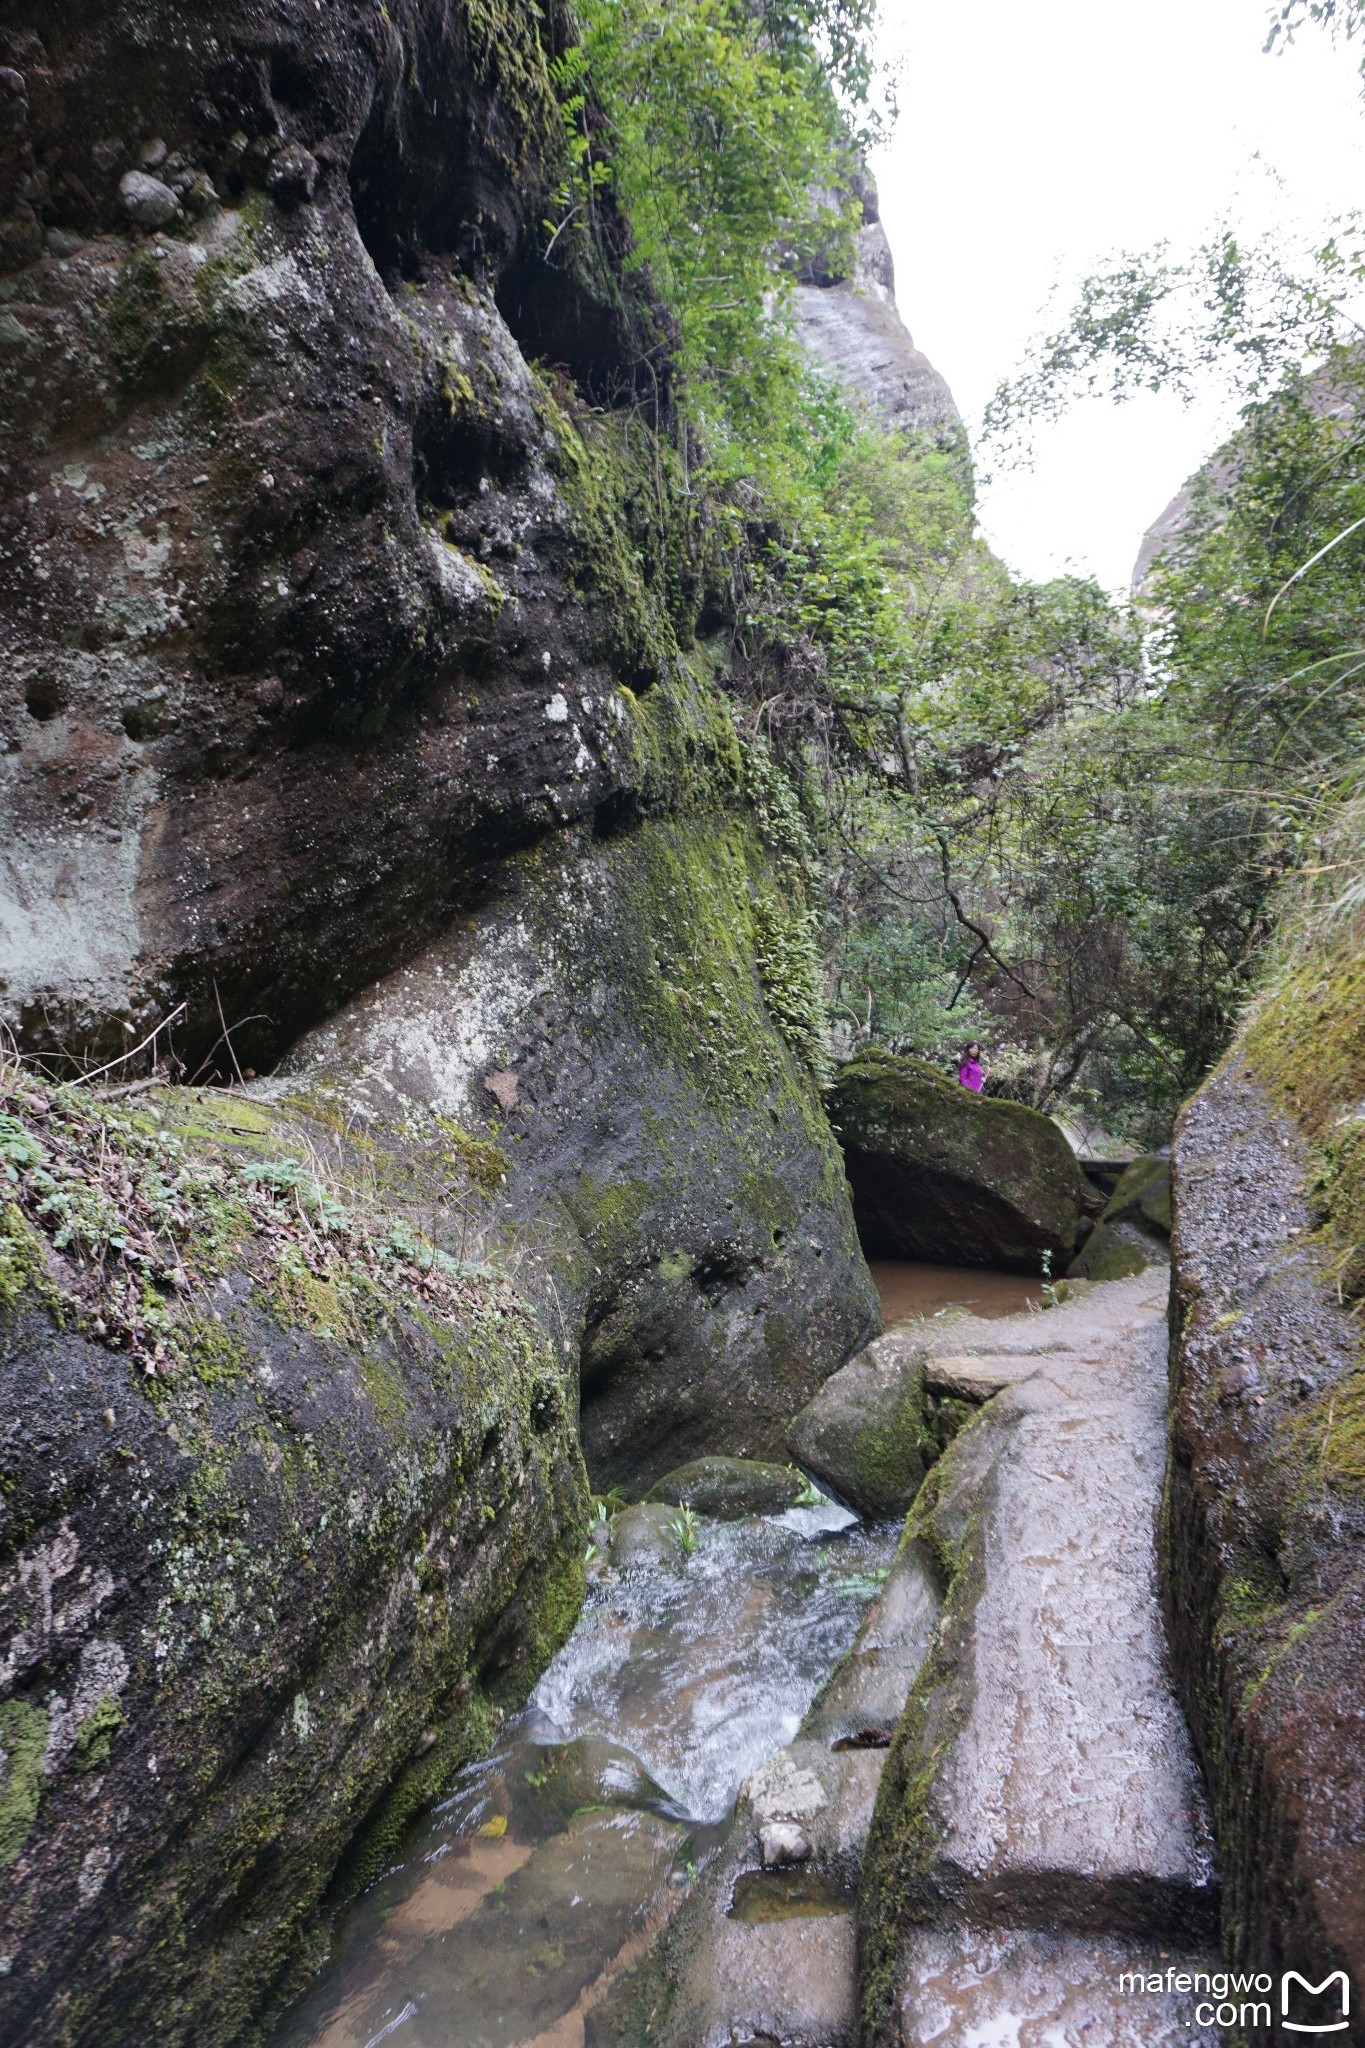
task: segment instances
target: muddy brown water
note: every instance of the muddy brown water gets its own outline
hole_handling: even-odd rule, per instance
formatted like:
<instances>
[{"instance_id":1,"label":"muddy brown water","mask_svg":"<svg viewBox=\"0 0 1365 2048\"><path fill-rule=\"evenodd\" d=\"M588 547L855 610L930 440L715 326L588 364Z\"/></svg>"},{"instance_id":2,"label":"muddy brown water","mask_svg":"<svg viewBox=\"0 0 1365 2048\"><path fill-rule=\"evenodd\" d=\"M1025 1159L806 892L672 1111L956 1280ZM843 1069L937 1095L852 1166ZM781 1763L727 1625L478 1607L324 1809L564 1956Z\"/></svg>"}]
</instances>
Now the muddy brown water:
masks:
<instances>
[{"instance_id":1,"label":"muddy brown water","mask_svg":"<svg viewBox=\"0 0 1365 2048\"><path fill-rule=\"evenodd\" d=\"M949 1310L961 1310L981 1318L997 1318L1042 1306L1041 1278L1009 1273L896 1260L871 1260L868 1265L881 1302L886 1329L914 1319L938 1316Z\"/></svg>"}]
</instances>

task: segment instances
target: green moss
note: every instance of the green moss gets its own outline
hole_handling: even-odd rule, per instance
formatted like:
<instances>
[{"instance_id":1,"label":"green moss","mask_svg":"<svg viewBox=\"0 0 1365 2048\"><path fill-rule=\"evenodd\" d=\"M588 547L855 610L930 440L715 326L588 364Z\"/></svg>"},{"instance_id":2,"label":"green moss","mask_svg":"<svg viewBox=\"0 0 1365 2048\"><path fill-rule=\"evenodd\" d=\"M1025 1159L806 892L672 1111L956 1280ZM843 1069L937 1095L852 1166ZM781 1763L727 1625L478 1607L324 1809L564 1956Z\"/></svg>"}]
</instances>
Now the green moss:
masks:
<instances>
[{"instance_id":1,"label":"green moss","mask_svg":"<svg viewBox=\"0 0 1365 2048\"><path fill-rule=\"evenodd\" d=\"M554 440L553 465L558 486L567 504L577 552L576 594L592 601L601 623L602 651L636 688L652 689L678 664L678 646L660 589L651 586L648 555L629 528L628 509L634 502L652 503L656 496L653 462L667 459L661 448L624 414L572 420L547 381L541 378L537 404Z\"/></svg>"},{"instance_id":2,"label":"green moss","mask_svg":"<svg viewBox=\"0 0 1365 2048\"><path fill-rule=\"evenodd\" d=\"M538 1574L536 1598L529 1618L519 1631L519 1653L512 1681L501 1681L499 1693L523 1699L571 1634L581 1612L587 1586L583 1553L588 1525L585 1518L566 1535L557 1554L550 1560L547 1567Z\"/></svg>"},{"instance_id":3,"label":"green moss","mask_svg":"<svg viewBox=\"0 0 1365 2048\"><path fill-rule=\"evenodd\" d=\"M182 1313L174 1320L172 1341L177 1362L185 1365L198 1381L207 1386L224 1386L234 1381L249 1369L249 1353L244 1339L235 1325L225 1322L220 1315L211 1311L202 1313Z\"/></svg>"},{"instance_id":4,"label":"green moss","mask_svg":"<svg viewBox=\"0 0 1365 2048\"><path fill-rule=\"evenodd\" d=\"M436 1123L445 1135L451 1157L479 1192L487 1194L497 1193L505 1181L509 1170L507 1155L497 1142L475 1138L451 1118L437 1117Z\"/></svg>"},{"instance_id":5,"label":"green moss","mask_svg":"<svg viewBox=\"0 0 1365 2048\"><path fill-rule=\"evenodd\" d=\"M652 1191L644 1181L625 1177L602 1184L586 1173L579 1176L564 1198L583 1239L602 1260L614 1263L624 1260L638 1239L644 1214L652 1200Z\"/></svg>"},{"instance_id":6,"label":"green moss","mask_svg":"<svg viewBox=\"0 0 1365 2048\"><path fill-rule=\"evenodd\" d=\"M1283 1432L1290 1470L1299 1471L1301 1490L1324 1484L1358 1499L1365 1499L1365 1367L1346 1376L1292 1417Z\"/></svg>"},{"instance_id":7,"label":"green moss","mask_svg":"<svg viewBox=\"0 0 1365 2048\"><path fill-rule=\"evenodd\" d=\"M402 1377L393 1362L382 1355L372 1344L362 1351L360 1358L360 1372L374 1413L387 1434L391 1437L406 1426L408 1417L408 1402Z\"/></svg>"},{"instance_id":8,"label":"green moss","mask_svg":"<svg viewBox=\"0 0 1365 2048\"><path fill-rule=\"evenodd\" d=\"M0 1210L0 1306L9 1306L15 1301L23 1288L41 1272L43 1263L42 1241L27 1222L16 1204L7 1202Z\"/></svg>"},{"instance_id":9,"label":"green moss","mask_svg":"<svg viewBox=\"0 0 1365 2048\"><path fill-rule=\"evenodd\" d=\"M974 1514L954 1552L954 1568L940 1621L899 1723L881 1780L864 1857L859 1903L860 2040L868 2048L900 2048L900 1973L903 1942L909 1927L934 1921L941 1907L934 1870L945 1825L935 1790L946 1759L966 1724L971 1706L972 1633L976 1606L986 1586L980 1514ZM943 1530L937 1530L928 1481L907 1523L906 1542L931 1536L938 1555L950 1548Z\"/></svg>"},{"instance_id":10,"label":"green moss","mask_svg":"<svg viewBox=\"0 0 1365 2048\"><path fill-rule=\"evenodd\" d=\"M1156 1254L1147 1255L1139 1244L1121 1230L1101 1223L1092 1234L1076 1258L1072 1260L1067 1270L1070 1278L1083 1278L1098 1283L1126 1278L1144 1271Z\"/></svg>"},{"instance_id":11,"label":"green moss","mask_svg":"<svg viewBox=\"0 0 1365 2048\"><path fill-rule=\"evenodd\" d=\"M0 1807L0 1868L8 1867L20 1857L36 1822L43 1785L42 1767L48 1736L48 1715L38 1706L11 1699L0 1704Z\"/></svg>"},{"instance_id":12,"label":"green moss","mask_svg":"<svg viewBox=\"0 0 1365 2048\"><path fill-rule=\"evenodd\" d=\"M1365 1293L1365 1031L1365 955L1352 944L1324 945L1310 932L1303 938L1301 954L1276 974L1255 1009L1239 1044L1248 1064L1279 1105L1299 1123L1311 1146L1311 1188L1321 1217L1324 1237L1333 1251L1336 1279L1343 1297L1358 1298Z\"/></svg>"},{"instance_id":13,"label":"green moss","mask_svg":"<svg viewBox=\"0 0 1365 2048\"><path fill-rule=\"evenodd\" d=\"M332 1880L332 1902L341 1903L369 1885L391 1864L405 1830L414 1815L429 1806L447 1790L457 1771L490 1748L502 1717L477 1682L468 1673L457 1684L446 1712L430 1732L432 1738L422 1755L404 1765L353 1838Z\"/></svg>"},{"instance_id":14,"label":"green moss","mask_svg":"<svg viewBox=\"0 0 1365 2048\"><path fill-rule=\"evenodd\" d=\"M74 1752L76 1768L84 1773L104 1768L109 1762L113 1738L124 1722L124 1715L116 1695L105 1692L77 1731Z\"/></svg>"}]
</instances>

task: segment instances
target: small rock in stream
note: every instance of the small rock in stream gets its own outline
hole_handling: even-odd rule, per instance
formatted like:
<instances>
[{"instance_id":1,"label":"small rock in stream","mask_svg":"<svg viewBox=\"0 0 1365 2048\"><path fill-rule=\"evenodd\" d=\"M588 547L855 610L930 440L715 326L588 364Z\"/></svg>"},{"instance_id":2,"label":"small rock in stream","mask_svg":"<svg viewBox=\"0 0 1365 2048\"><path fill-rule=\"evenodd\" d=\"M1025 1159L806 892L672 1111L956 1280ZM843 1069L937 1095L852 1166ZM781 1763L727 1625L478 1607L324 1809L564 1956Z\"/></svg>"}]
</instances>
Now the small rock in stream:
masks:
<instances>
[{"instance_id":1,"label":"small rock in stream","mask_svg":"<svg viewBox=\"0 0 1365 2048\"><path fill-rule=\"evenodd\" d=\"M689 1508L692 1512L724 1520L737 1520L751 1514L776 1513L818 1499L803 1473L792 1467L761 1461L721 1456L698 1458L668 1473L649 1490L647 1502Z\"/></svg>"}]
</instances>

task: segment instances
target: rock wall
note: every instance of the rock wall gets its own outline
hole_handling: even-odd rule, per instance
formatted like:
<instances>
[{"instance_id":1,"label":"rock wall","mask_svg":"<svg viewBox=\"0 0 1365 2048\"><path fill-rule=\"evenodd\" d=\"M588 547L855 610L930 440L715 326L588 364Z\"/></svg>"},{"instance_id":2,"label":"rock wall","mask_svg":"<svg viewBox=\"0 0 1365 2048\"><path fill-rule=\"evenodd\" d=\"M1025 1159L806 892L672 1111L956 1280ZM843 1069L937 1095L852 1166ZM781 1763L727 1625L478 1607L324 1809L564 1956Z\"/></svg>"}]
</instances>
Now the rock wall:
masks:
<instances>
[{"instance_id":1,"label":"rock wall","mask_svg":"<svg viewBox=\"0 0 1365 2048\"><path fill-rule=\"evenodd\" d=\"M489 1162L453 1125L405 1146L355 1145L303 1104L170 1089L104 1108L77 1090L47 1091L6 1069L0 1142L14 1172L0 1224L0 1641L0 2038L36 2044L149 2040L233 2048L281 1992L337 1891L366 1875L410 1810L484 1744L569 1630L581 1596L587 1488L575 1432L576 1376L507 1278L460 1260L453 1234L431 1220L428 1186L486 1176Z\"/></svg>"},{"instance_id":2,"label":"rock wall","mask_svg":"<svg viewBox=\"0 0 1365 2048\"><path fill-rule=\"evenodd\" d=\"M1294 1107L1293 1080L1280 1089L1263 1019L1182 1114L1173 1146L1174 1411L1165 1518L1167 1595L1177 1672L1214 1801L1224 1898L1224 1940L1230 1959L1261 1970L1299 1969L1315 1984L1344 1967L1358 1986L1365 1968L1365 1781L1356 1734L1365 1711L1365 1582L1360 1563L1365 1513L1360 1427L1362 1381L1359 1321L1340 1297L1341 1255L1323 1224L1322 1181ZM1316 1014L1296 1003L1296 1045L1314 1042L1329 1073L1337 1047ZM1318 999L1329 984L1319 965Z\"/></svg>"},{"instance_id":3,"label":"rock wall","mask_svg":"<svg viewBox=\"0 0 1365 2048\"><path fill-rule=\"evenodd\" d=\"M880 1326L879 1308L859 1250L840 1160L810 1076L766 1020L761 977L781 971L782 891L749 818L707 808L653 821L615 841L570 831L505 869L497 901L301 1043L286 1065L292 1084L320 1092L355 1129L417 1128L445 1115L496 1133L510 1166L498 1203L482 1225L581 1368L583 1446L595 1482L638 1488L700 1451L784 1456L784 1424L826 1374Z\"/></svg>"},{"instance_id":4,"label":"rock wall","mask_svg":"<svg viewBox=\"0 0 1365 2048\"><path fill-rule=\"evenodd\" d=\"M248 0L189 24L176 9L11 9L3 35L5 139L0 165L0 241L9 256L0 317L0 616L4 616L0 772L0 1011L26 1044L46 1051L113 1048L184 1000L178 1043L192 1061L218 1036L221 998L245 1063L263 1066L304 1027L440 929L502 852L633 792L643 774L614 685L651 686L673 644L647 564L531 354L562 364L560 396L629 394L648 308L626 303L605 247L549 268L533 252L563 132L547 69L565 23L515 6L468 16L421 3L328 11Z\"/></svg>"},{"instance_id":5,"label":"rock wall","mask_svg":"<svg viewBox=\"0 0 1365 2048\"><path fill-rule=\"evenodd\" d=\"M570 31L557 9L241 0L201 17L154 4L8 10L0 46L0 1021L56 1070L124 1053L157 1024L189 1080L287 1068L231 1095L158 1089L103 1106L6 1068L0 1298L4 1489L0 1502L0 2038L83 2045L127 2034L227 2048L282 1991L331 1903L530 1682L574 1616L585 1490L577 1420L594 1474L637 1482L699 1450L776 1451L786 1419L879 1321L820 1099L818 989L800 866L766 838L764 805L697 638L726 624L704 516L666 517L658 489L670 395L660 318L620 265L626 237L605 199L596 237L541 254L564 138L549 67Z\"/></svg>"},{"instance_id":6,"label":"rock wall","mask_svg":"<svg viewBox=\"0 0 1365 2048\"><path fill-rule=\"evenodd\" d=\"M815 264L803 271L793 291L793 309L797 331L805 348L888 429L929 436L966 451L961 417L947 382L916 346L896 306L893 258L880 217L875 184L860 168L853 177L854 197L861 207L862 223L855 236L851 263Z\"/></svg>"}]
</instances>

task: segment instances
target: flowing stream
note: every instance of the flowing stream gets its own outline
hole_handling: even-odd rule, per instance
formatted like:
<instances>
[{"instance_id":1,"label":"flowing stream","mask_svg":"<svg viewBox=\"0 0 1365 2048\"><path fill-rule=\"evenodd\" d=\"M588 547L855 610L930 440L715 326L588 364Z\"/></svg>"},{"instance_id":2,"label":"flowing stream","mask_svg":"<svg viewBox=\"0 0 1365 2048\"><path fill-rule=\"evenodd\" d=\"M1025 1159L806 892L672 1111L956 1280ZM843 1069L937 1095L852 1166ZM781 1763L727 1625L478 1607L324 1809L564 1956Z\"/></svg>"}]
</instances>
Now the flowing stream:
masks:
<instances>
[{"instance_id":1,"label":"flowing stream","mask_svg":"<svg viewBox=\"0 0 1365 2048\"><path fill-rule=\"evenodd\" d=\"M716 1844L747 1774L796 1734L803 1715L851 1641L894 1551L900 1525L868 1526L832 1501L771 1516L697 1524L695 1551L676 1562L618 1571L594 1564L582 1617L523 1712L506 1722L493 1752L460 1773L446 1798L411 1828L391 1869L339 1918L326 1971L279 2025L277 2048L582 2048L584 2014L644 1946ZM1011 1276L886 1262L874 1267L888 1324L959 1307L1001 1316L1036 1298L1037 1283Z\"/></svg>"},{"instance_id":2,"label":"flowing stream","mask_svg":"<svg viewBox=\"0 0 1365 2048\"><path fill-rule=\"evenodd\" d=\"M512 2048L571 2048L582 2040L582 2014L643 1943L713 1845L747 1773L794 1735L804 1712L848 1644L894 1550L897 1526L869 1528L832 1503L769 1517L698 1525L696 1551L676 1563L595 1576L581 1620L522 1713L509 1720L493 1753L460 1773L447 1798L410 1831L393 1868L341 1917L326 1973L279 2027L275 2048Z\"/></svg>"}]
</instances>

